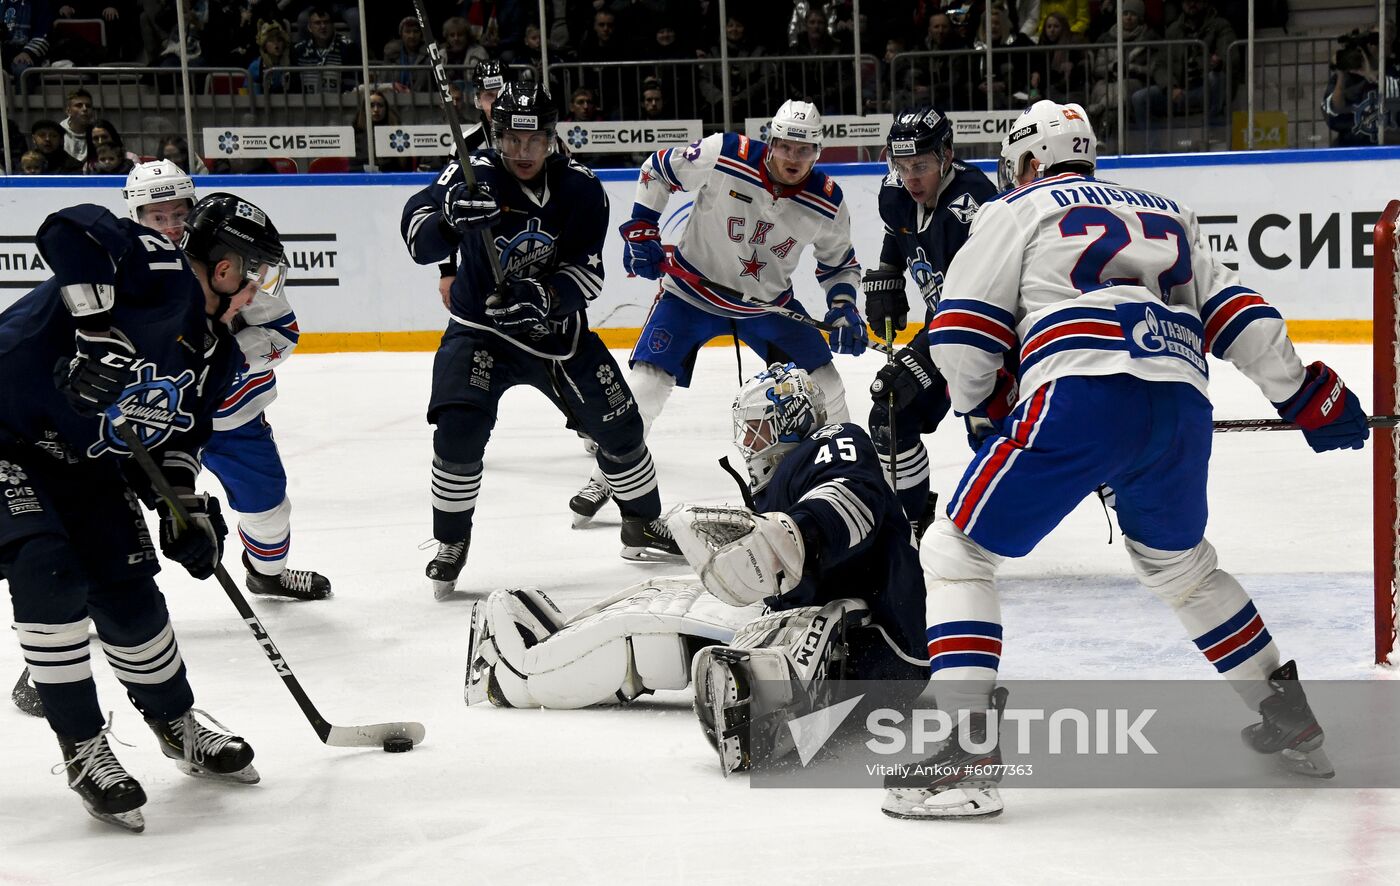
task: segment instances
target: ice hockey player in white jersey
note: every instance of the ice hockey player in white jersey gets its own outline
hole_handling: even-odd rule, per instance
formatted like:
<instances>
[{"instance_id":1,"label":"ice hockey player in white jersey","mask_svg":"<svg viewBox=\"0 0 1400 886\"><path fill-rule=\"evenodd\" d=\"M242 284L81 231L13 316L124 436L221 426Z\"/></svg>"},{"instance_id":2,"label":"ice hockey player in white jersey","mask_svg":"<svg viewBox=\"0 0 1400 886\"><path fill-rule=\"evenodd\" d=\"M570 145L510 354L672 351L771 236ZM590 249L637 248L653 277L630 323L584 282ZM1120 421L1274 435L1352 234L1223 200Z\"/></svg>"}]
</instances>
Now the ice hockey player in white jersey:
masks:
<instances>
[{"instance_id":1,"label":"ice hockey player in white jersey","mask_svg":"<svg viewBox=\"0 0 1400 886\"><path fill-rule=\"evenodd\" d=\"M696 713L726 772L747 768L755 753L774 759L792 747L782 723L829 698L838 675L849 679L906 681L914 696L926 686L922 613L923 588L907 520L883 473L870 436L854 424L827 424L822 393L805 371L791 364L772 366L742 386L733 406L735 443L746 458L753 487L751 508L688 506L668 522L697 575L643 581L565 620L546 595L534 589L496 591L474 608L466 691L468 704L489 700L498 706L572 708L629 701L645 693L696 685ZM793 703L775 706L756 685L792 685Z\"/></svg>"},{"instance_id":2,"label":"ice hockey player in white jersey","mask_svg":"<svg viewBox=\"0 0 1400 886\"><path fill-rule=\"evenodd\" d=\"M265 411L276 398L276 371L295 350L299 336L297 319L279 283L277 297L261 292L234 318L233 329L244 358L243 368L214 418L214 432L201 453L201 461L225 488L229 506L238 514L248 592L306 600L320 600L331 595L331 582L316 571L287 568L291 539L291 504L287 492L287 477ZM167 159L138 164L129 175L122 193L132 220L162 232L175 244L184 243L186 218L195 200L195 187L190 177Z\"/></svg>"},{"instance_id":3,"label":"ice hockey player in white jersey","mask_svg":"<svg viewBox=\"0 0 1400 886\"><path fill-rule=\"evenodd\" d=\"M1321 748L1323 736L1290 660L1284 664L1264 622L1242 585L1218 567L1216 552L1205 538L1207 472L1212 433L1205 353L1235 364L1318 451L1361 447L1369 432L1358 398L1320 361L1305 367L1295 354L1281 315L1212 256L1195 213L1168 197L1094 178L1097 139L1082 107L1040 101L1025 113L1004 140L1000 163L1001 185L1015 188L982 208L949 270L929 335L933 360L949 383L953 411L965 417L977 450L946 511L923 538L920 556L927 587L927 631L932 681L939 708L972 716L974 739L987 727L987 710L1005 704L1005 689L994 689L1003 642L995 574L1004 558L1024 556L1086 496L1105 483L1115 492L1117 518L1139 580L1172 608L1204 657L1263 719L1242 731L1247 746L1302 774L1326 778L1334 773ZM969 777L969 766L1000 762L999 750L972 755L951 744L931 760L954 774L935 780L926 775L888 778L884 812L898 818L931 819L994 814L1002 809L995 778ZM1019 358L1019 381L1002 368L1008 350Z\"/></svg>"},{"instance_id":4,"label":"ice hockey player in white jersey","mask_svg":"<svg viewBox=\"0 0 1400 886\"><path fill-rule=\"evenodd\" d=\"M790 361L809 372L826 393L832 421L845 421L848 416L842 379L832 364L832 352L860 354L869 338L855 300L861 272L851 243L849 210L837 182L815 168L822 147L822 120L814 104L789 100L773 115L767 144L733 133L712 135L692 143L656 152L642 164L631 219L619 228L624 240L624 265L629 274L661 281L661 293L650 312L631 357L628 382L649 429L676 385L688 388L698 349L716 336L734 334L767 363ZM840 328L827 342L817 330L765 311L764 304L806 312L793 293L792 274L804 249L810 244L816 261L816 277L827 298L826 322ZM695 200L684 232L669 257L660 240L659 223L672 193L690 192ZM606 480L597 472L570 503L576 528L585 525L610 497ZM740 302L697 281L699 277L745 294Z\"/></svg>"}]
</instances>

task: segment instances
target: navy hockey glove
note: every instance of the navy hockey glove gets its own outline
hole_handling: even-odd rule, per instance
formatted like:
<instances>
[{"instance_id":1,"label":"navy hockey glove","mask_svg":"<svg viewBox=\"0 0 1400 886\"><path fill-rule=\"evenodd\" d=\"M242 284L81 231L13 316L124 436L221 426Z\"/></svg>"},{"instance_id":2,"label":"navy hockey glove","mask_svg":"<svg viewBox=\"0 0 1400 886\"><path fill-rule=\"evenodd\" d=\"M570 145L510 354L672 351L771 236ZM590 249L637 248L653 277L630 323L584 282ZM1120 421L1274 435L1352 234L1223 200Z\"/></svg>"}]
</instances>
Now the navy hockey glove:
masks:
<instances>
[{"instance_id":1,"label":"navy hockey glove","mask_svg":"<svg viewBox=\"0 0 1400 886\"><path fill-rule=\"evenodd\" d=\"M870 386L870 393L873 399L880 403L887 403L889 395L893 392L896 410L903 410L917 400L931 393L940 394L945 403L947 399L946 383L927 353L912 346L906 346L895 353L893 361L881 367Z\"/></svg>"},{"instance_id":2,"label":"navy hockey glove","mask_svg":"<svg viewBox=\"0 0 1400 886\"><path fill-rule=\"evenodd\" d=\"M883 337L886 317L890 319L896 332L906 329L909 305L905 292L905 274L901 271L872 269L866 271L862 280L862 288L865 295L865 311L868 323L878 336Z\"/></svg>"},{"instance_id":3,"label":"navy hockey glove","mask_svg":"<svg viewBox=\"0 0 1400 886\"><path fill-rule=\"evenodd\" d=\"M968 443L975 453L986 438L995 434L1001 434L1005 426L1006 419L1015 407L1018 400L1018 387L1016 377L1005 369L998 369L993 391L976 409L964 416L968 434Z\"/></svg>"},{"instance_id":4,"label":"navy hockey glove","mask_svg":"<svg viewBox=\"0 0 1400 886\"><path fill-rule=\"evenodd\" d=\"M75 337L76 355L70 360L60 359L55 368L55 384L74 410L83 415L97 415L118 401L125 388L137 381L136 367L138 363L133 345L121 332L114 329L104 333L97 333L78 330Z\"/></svg>"},{"instance_id":5,"label":"navy hockey glove","mask_svg":"<svg viewBox=\"0 0 1400 886\"><path fill-rule=\"evenodd\" d=\"M1369 435L1367 417L1356 396L1329 367L1319 361L1307 366L1305 379L1299 390L1285 402L1274 404L1280 416L1302 428L1305 438L1314 451L1321 452L1337 449L1361 449Z\"/></svg>"},{"instance_id":6,"label":"navy hockey glove","mask_svg":"<svg viewBox=\"0 0 1400 886\"><path fill-rule=\"evenodd\" d=\"M479 229L493 225L500 218L500 210L495 197L487 184L480 182L473 189L463 182L457 182L449 187L443 201L442 216L445 223L461 235L466 236Z\"/></svg>"},{"instance_id":7,"label":"navy hockey glove","mask_svg":"<svg viewBox=\"0 0 1400 886\"><path fill-rule=\"evenodd\" d=\"M823 321L838 328L829 333L830 347L833 352L857 355L863 353L869 342L868 331L857 309L852 296L837 296Z\"/></svg>"},{"instance_id":8,"label":"navy hockey glove","mask_svg":"<svg viewBox=\"0 0 1400 886\"><path fill-rule=\"evenodd\" d=\"M544 337L549 331L546 321L551 306L550 291L536 280L526 278L505 283L503 287L503 298L500 304L486 309L487 316L498 329L512 335L525 335L534 341Z\"/></svg>"},{"instance_id":9,"label":"navy hockey glove","mask_svg":"<svg viewBox=\"0 0 1400 886\"><path fill-rule=\"evenodd\" d=\"M212 576L222 556L223 542L228 530L217 499L205 494L196 494L186 487L175 490L192 523L182 528L178 526L174 512L164 500L157 503L157 510L160 517L159 539L162 553L169 559L179 563L196 579L204 579Z\"/></svg>"},{"instance_id":10,"label":"navy hockey glove","mask_svg":"<svg viewBox=\"0 0 1400 886\"><path fill-rule=\"evenodd\" d=\"M666 254L659 237L659 231L656 222L638 218L634 218L618 227L624 241L624 267L628 274L652 280L660 279L663 273L662 266L666 260Z\"/></svg>"}]
</instances>

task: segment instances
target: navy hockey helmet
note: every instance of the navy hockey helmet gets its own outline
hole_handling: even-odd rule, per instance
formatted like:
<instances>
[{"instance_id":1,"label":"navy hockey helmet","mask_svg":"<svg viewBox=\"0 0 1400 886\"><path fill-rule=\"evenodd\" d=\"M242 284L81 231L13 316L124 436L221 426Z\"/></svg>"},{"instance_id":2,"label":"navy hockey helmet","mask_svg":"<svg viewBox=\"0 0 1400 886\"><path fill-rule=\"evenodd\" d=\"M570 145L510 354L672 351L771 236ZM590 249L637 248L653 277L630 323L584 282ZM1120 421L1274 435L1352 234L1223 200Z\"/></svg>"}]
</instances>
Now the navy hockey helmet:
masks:
<instances>
[{"instance_id":1,"label":"navy hockey helmet","mask_svg":"<svg viewBox=\"0 0 1400 886\"><path fill-rule=\"evenodd\" d=\"M473 70L472 81L474 88L477 92L488 91L499 93L507 84L515 79L513 70L498 60L487 60L478 64Z\"/></svg>"},{"instance_id":2,"label":"navy hockey helmet","mask_svg":"<svg viewBox=\"0 0 1400 886\"><path fill-rule=\"evenodd\" d=\"M953 147L953 129L951 121L938 109L931 107L903 109L895 116L887 138L887 145L890 158L906 157L929 153L937 153L941 156Z\"/></svg>"},{"instance_id":3,"label":"navy hockey helmet","mask_svg":"<svg viewBox=\"0 0 1400 886\"><path fill-rule=\"evenodd\" d=\"M491 117L493 137L499 139L506 130L542 131L547 133L552 141L558 118L558 112L548 91L540 84L530 81L506 83L493 106Z\"/></svg>"},{"instance_id":4,"label":"navy hockey helmet","mask_svg":"<svg viewBox=\"0 0 1400 886\"><path fill-rule=\"evenodd\" d=\"M210 267L232 254L240 257L245 278L256 285L260 293L276 298L282 294L287 268L284 248L277 229L263 211L251 203L233 194L217 192L207 195L196 203L186 222L186 237L184 248L187 254Z\"/></svg>"}]
</instances>

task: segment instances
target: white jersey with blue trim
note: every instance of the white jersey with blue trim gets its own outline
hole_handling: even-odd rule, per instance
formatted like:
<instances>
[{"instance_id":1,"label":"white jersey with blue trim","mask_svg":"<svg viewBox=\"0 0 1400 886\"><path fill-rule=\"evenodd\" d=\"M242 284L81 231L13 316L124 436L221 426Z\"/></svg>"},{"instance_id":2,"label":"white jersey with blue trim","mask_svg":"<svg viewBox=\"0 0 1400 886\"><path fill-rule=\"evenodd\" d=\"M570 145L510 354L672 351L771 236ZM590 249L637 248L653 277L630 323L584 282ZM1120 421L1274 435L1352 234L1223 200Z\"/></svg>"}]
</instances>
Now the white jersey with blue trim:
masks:
<instances>
[{"instance_id":1,"label":"white jersey with blue trim","mask_svg":"<svg viewBox=\"0 0 1400 886\"><path fill-rule=\"evenodd\" d=\"M1305 369L1293 349L1280 314L1212 255L1193 211L1163 196L1075 174L1062 174L1014 189L981 207L968 240L950 264L940 304L929 326L930 354L949 382L953 409L963 415L977 410L990 394L1009 351L1019 364L1021 399L1059 377L1128 374L1151 381L1188 383L1205 394L1209 377L1205 353L1233 362L1272 402L1284 401L1302 385Z\"/></svg>"},{"instance_id":2,"label":"white jersey with blue trim","mask_svg":"<svg viewBox=\"0 0 1400 886\"><path fill-rule=\"evenodd\" d=\"M817 263L817 280L825 291L827 304L844 295L855 301L861 271L851 242L849 212L840 187L824 173L814 169L803 183L788 188L770 180L764 161L767 146L742 134L714 134L686 145L658 151L642 163L632 216L657 221L673 191L694 192L694 205L672 259L685 269L765 303L783 305L793 298L791 276L805 246L811 243ZM710 313L737 318L760 316L765 310L668 276L662 281L665 290Z\"/></svg>"},{"instance_id":3,"label":"white jersey with blue trim","mask_svg":"<svg viewBox=\"0 0 1400 886\"><path fill-rule=\"evenodd\" d=\"M213 429L218 432L237 428L258 417L277 397L275 369L283 363L296 347L299 337L297 317L285 297L272 298L260 293L237 315L235 336L243 355L243 368L236 376L228 394L213 418Z\"/></svg>"}]
</instances>

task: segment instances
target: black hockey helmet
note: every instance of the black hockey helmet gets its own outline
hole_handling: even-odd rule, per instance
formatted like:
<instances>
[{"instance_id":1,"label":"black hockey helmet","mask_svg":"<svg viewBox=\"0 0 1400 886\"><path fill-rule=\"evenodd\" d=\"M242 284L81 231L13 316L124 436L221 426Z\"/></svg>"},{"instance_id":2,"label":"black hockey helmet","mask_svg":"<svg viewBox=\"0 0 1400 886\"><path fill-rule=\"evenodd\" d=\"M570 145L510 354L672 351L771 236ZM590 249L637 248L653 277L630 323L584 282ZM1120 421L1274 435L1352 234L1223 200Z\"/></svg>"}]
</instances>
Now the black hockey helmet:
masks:
<instances>
[{"instance_id":1,"label":"black hockey helmet","mask_svg":"<svg viewBox=\"0 0 1400 886\"><path fill-rule=\"evenodd\" d=\"M939 109L927 107L903 109L895 116L887 138L888 155L890 159L937 152L941 161L943 153L953 147L953 130L951 122Z\"/></svg>"},{"instance_id":2,"label":"black hockey helmet","mask_svg":"<svg viewBox=\"0 0 1400 886\"><path fill-rule=\"evenodd\" d=\"M513 69L497 60L488 60L477 64L473 71L472 80L474 88L478 93L482 91L493 91L499 93L507 84L515 79Z\"/></svg>"},{"instance_id":3,"label":"black hockey helmet","mask_svg":"<svg viewBox=\"0 0 1400 886\"><path fill-rule=\"evenodd\" d=\"M251 203L233 194L217 192L208 195L196 202L186 221L186 235L183 247L188 255L211 267L231 254L240 257L246 278L257 285L261 293L278 298L282 293L287 267L284 248L277 229L263 211Z\"/></svg>"},{"instance_id":4,"label":"black hockey helmet","mask_svg":"<svg viewBox=\"0 0 1400 886\"><path fill-rule=\"evenodd\" d=\"M505 130L543 131L548 134L552 143L558 117L558 112L548 91L539 83L532 81L508 82L497 97L492 109L491 117L493 138L498 143Z\"/></svg>"}]
</instances>

